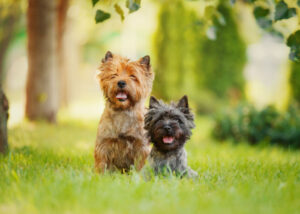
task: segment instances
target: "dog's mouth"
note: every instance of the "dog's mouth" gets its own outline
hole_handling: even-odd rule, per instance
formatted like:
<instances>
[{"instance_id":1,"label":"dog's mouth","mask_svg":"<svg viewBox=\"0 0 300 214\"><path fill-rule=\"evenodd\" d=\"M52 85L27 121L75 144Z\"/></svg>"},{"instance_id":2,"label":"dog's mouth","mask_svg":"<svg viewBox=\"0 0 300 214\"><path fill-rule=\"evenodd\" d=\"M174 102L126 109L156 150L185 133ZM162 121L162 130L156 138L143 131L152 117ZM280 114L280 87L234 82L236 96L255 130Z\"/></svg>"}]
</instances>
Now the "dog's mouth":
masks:
<instances>
[{"instance_id":1,"label":"dog's mouth","mask_svg":"<svg viewBox=\"0 0 300 214\"><path fill-rule=\"evenodd\" d=\"M128 96L126 92L124 91L119 91L118 93L117 91L116 98L117 100L121 102L123 102L127 100L128 98Z\"/></svg>"},{"instance_id":2,"label":"dog's mouth","mask_svg":"<svg viewBox=\"0 0 300 214\"><path fill-rule=\"evenodd\" d=\"M163 143L168 144L170 144L174 142L174 137L170 136L164 136L162 140L163 140Z\"/></svg>"}]
</instances>

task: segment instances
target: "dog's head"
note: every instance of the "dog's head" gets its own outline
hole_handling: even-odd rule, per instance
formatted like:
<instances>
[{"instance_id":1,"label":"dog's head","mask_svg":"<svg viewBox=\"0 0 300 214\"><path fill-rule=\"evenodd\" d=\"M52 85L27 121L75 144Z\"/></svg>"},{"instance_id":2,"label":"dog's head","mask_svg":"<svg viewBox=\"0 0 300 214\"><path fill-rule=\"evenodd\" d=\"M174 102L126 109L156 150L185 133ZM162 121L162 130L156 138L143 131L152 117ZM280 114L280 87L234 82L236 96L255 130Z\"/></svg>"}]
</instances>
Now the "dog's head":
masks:
<instances>
[{"instance_id":1,"label":"dog's head","mask_svg":"<svg viewBox=\"0 0 300 214\"><path fill-rule=\"evenodd\" d=\"M185 143L191 136L191 129L195 127L193 114L190 111L188 104L188 100L187 96L183 96L177 103L172 103L168 105L158 100L154 97L150 97L150 104L149 109L145 117L145 128L149 137L150 137L151 141L158 150L164 152L175 150L182 147Z\"/></svg>"},{"instance_id":2,"label":"dog's head","mask_svg":"<svg viewBox=\"0 0 300 214\"><path fill-rule=\"evenodd\" d=\"M101 88L106 98L113 108L117 110L123 110L129 108L133 106L141 100L149 95L152 87L153 77L154 76L151 70L150 61L150 57L148 56L143 57L137 61L130 61L129 59L113 54L109 51L108 51L103 59L100 68L100 74L98 75L100 83Z\"/></svg>"}]
</instances>

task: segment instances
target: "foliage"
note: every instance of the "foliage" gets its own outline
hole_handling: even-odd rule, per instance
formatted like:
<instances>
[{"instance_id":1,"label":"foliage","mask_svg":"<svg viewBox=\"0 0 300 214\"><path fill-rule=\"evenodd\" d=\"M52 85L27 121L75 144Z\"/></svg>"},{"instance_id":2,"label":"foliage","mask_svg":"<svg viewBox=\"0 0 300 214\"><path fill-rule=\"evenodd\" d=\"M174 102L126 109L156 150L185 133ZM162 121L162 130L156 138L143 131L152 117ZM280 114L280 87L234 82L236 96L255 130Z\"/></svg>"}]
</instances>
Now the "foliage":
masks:
<instances>
[{"instance_id":1,"label":"foliage","mask_svg":"<svg viewBox=\"0 0 300 214\"><path fill-rule=\"evenodd\" d=\"M128 10L128 13L132 13L136 11L140 8L141 2L141 0L126 0L126 1L125 5ZM110 18L111 16L111 14L110 13L105 11L102 9L97 9L96 12L95 19L96 23L99 23L104 21ZM119 14L120 17L122 21L123 21L125 17L124 15L125 13L122 7L116 2L117 3L113 4L113 7L116 13ZM96 5L101 3L102 5L107 4L107 5L111 5L111 2L108 0L103 1L97 0L92 0L92 4L94 8Z\"/></svg>"},{"instance_id":2,"label":"foliage","mask_svg":"<svg viewBox=\"0 0 300 214\"><path fill-rule=\"evenodd\" d=\"M230 114L220 114L215 119L215 125L212 133L215 138L219 140L233 139L236 142L246 141L252 144L257 144L263 142L278 145L289 148L300 148L300 115L296 108L291 106L287 112L282 113L278 112L275 108L270 106L260 110L255 109L253 106L241 106Z\"/></svg>"},{"instance_id":3,"label":"foliage","mask_svg":"<svg viewBox=\"0 0 300 214\"><path fill-rule=\"evenodd\" d=\"M230 93L238 94L242 93L244 84L243 71L246 61L246 45L245 43L239 34L236 22L233 16L233 11L224 4L220 4L217 8L217 10L222 16L222 23L215 16L213 19L214 26L216 29L216 39L203 39L200 46L200 52L198 75L202 77L204 88L205 88L211 91L220 98L227 98Z\"/></svg>"},{"instance_id":4,"label":"foliage","mask_svg":"<svg viewBox=\"0 0 300 214\"><path fill-rule=\"evenodd\" d=\"M96 12L96 16L95 17L96 23L102 22L106 20L107 19L109 19L111 15L110 14L105 12L101 10L97 10Z\"/></svg>"},{"instance_id":5,"label":"foliage","mask_svg":"<svg viewBox=\"0 0 300 214\"><path fill-rule=\"evenodd\" d=\"M206 8L206 16L210 19L212 16L214 26L216 26L216 40L205 39L205 31L207 23L198 17L194 11L187 7L183 1L177 0L171 4L168 0L162 4L159 15L158 27L154 37L155 57L154 63L156 76L153 89L153 93L157 96L166 100L178 99L181 95L185 94L189 95L191 101L196 107L197 112L204 113L209 113L217 109L222 103L220 97L225 99L229 95L239 94L243 87L242 71L246 59L245 44L238 34L237 27L231 10L223 5L218 7L217 11L210 11L211 7Z\"/></svg>"},{"instance_id":6,"label":"foliage","mask_svg":"<svg viewBox=\"0 0 300 214\"><path fill-rule=\"evenodd\" d=\"M290 80L290 84L292 92L292 96L295 101L299 104L300 104L300 63L292 63L291 69Z\"/></svg>"},{"instance_id":7,"label":"foliage","mask_svg":"<svg viewBox=\"0 0 300 214\"><path fill-rule=\"evenodd\" d=\"M253 6L254 8L253 12L257 22L259 26L268 32L284 37L285 32L291 30L287 28L288 24L284 23L278 28L278 22L282 20L286 20L296 16L298 17L298 24L296 28L292 30L295 32L290 32L289 35L286 39L287 44L290 48L290 52L289 57L292 61L299 62L300 60L300 43L298 38L300 38L299 33L300 9L299 2L286 0L275 1L255 0L249 0L245 2L247 2ZM287 2L292 2L288 4ZM275 10L272 9L275 8Z\"/></svg>"},{"instance_id":8,"label":"foliage","mask_svg":"<svg viewBox=\"0 0 300 214\"><path fill-rule=\"evenodd\" d=\"M93 172L93 151L97 121L80 121L69 119L61 120L57 126L41 123L24 123L10 129L11 143L11 152L5 157L0 157L0 213L100 213L167 213L196 213L200 211L206 213L291 213L299 213L299 201L297 197L300 193L299 166L299 152L283 151L279 149L261 148L253 148L246 145L234 146L227 144L221 145L210 143L211 139L206 134L211 121L197 118L197 129L187 147L189 162L192 168L197 170L200 176L197 180L171 178L165 179L154 178L150 180L144 180L143 173L134 172L128 175L115 173L100 176Z\"/></svg>"},{"instance_id":9,"label":"foliage","mask_svg":"<svg viewBox=\"0 0 300 214\"><path fill-rule=\"evenodd\" d=\"M196 43L191 41L190 26L192 23L189 10L185 9L182 1L177 0L170 4L167 0L161 7L159 17L159 24L155 36L154 47L156 48L155 53L155 62L156 68L155 72L156 74L153 91L156 96L166 99L166 100L175 99L175 95L182 93L184 78L190 78L188 74L191 74L192 70L191 65L184 62L191 61L193 64L194 59L190 50L190 42ZM191 87L193 86L191 82Z\"/></svg>"},{"instance_id":10,"label":"foliage","mask_svg":"<svg viewBox=\"0 0 300 214\"><path fill-rule=\"evenodd\" d=\"M295 59L295 61L300 61L300 30L297 31L289 36L287 40L287 44L290 48L291 49L289 57L293 59Z\"/></svg>"}]
</instances>

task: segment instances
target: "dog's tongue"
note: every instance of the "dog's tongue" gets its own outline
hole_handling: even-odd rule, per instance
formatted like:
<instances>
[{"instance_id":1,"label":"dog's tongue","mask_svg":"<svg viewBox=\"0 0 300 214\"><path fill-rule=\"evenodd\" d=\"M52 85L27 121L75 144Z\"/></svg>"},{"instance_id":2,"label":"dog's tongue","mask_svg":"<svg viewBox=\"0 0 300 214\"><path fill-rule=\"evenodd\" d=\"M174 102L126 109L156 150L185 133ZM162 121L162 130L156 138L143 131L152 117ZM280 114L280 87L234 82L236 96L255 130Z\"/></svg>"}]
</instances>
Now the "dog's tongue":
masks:
<instances>
[{"instance_id":1,"label":"dog's tongue","mask_svg":"<svg viewBox=\"0 0 300 214\"><path fill-rule=\"evenodd\" d=\"M123 99L123 100L127 99L127 94L123 92L119 92L116 96L117 99Z\"/></svg>"},{"instance_id":2,"label":"dog's tongue","mask_svg":"<svg viewBox=\"0 0 300 214\"><path fill-rule=\"evenodd\" d=\"M165 136L164 138L163 136L163 141L164 143L169 144L173 142L174 138L175 137L169 137Z\"/></svg>"}]
</instances>

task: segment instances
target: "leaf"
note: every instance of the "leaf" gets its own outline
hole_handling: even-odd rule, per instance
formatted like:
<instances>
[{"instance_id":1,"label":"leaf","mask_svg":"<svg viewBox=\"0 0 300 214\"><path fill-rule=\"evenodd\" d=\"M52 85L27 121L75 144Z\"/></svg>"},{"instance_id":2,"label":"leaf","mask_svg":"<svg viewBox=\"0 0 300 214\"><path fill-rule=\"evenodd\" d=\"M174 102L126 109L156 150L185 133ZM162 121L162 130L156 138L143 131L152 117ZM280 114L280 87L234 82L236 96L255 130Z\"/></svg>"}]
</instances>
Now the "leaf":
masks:
<instances>
[{"instance_id":1,"label":"leaf","mask_svg":"<svg viewBox=\"0 0 300 214\"><path fill-rule=\"evenodd\" d=\"M297 4L300 8L300 0L298 0L297 3Z\"/></svg>"},{"instance_id":2,"label":"leaf","mask_svg":"<svg viewBox=\"0 0 300 214\"><path fill-rule=\"evenodd\" d=\"M283 1L281 1L276 4L275 13L275 21L281 20L283 19L287 19L292 17L296 15L297 13L296 14L296 9L294 8L288 8L288 5Z\"/></svg>"},{"instance_id":3,"label":"leaf","mask_svg":"<svg viewBox=\"0 0 300 214\"><path fill-rule=\"evenodd\" d=\"M257 22L260 27L264 29L270 29L272 25L272 21L269 17L270 13L270 10L266 8L261 7L257 6L259 7L255 7L253 12Z\"/></svg>"},{"instance_id":4,"label":"leaf","mask_svg":"<svg viewBox=\"0 0 300 214\"><path fill-rule=\"evenodd\" d=\"M123 21L125 17L124 16L124 12L122 8L117 4L114 5L115 10L120 16L122 21Z\"/></svg>"},{"instance_id":5,"label":"leaf","mask_svg":"<svg viewBox=\"0 0 300 214\"><path fill-rule=\"evenodd\" d=\"M111 16L110 14L98 9L96 12L95 19L96 23L102 22L105 21L105 20L110 18Z\"/></svg>"},{"instance_id":6,"label":"leaf","mask_svg":"<svg viewBox=\"0 0 300 214\"><path fill-rule=\"evenodd\" d=\"M255 7L254 10L254 14L255 18L259 18L268 16L270 12L270 10L266 8L261 7L257 6L259 7Z\"/></svg>"},{"instance_id":7,"label":"leaf","mask_svg":"<svg viewBox=\"0 0 300 214\"><path fill-rule=\"evenodd\" d=\"M300 62L300 29L289 36L287 40L287 44L290 48L290 52L289 57L292 61L299 62Z\"/></svg>"},{"instance_id":8,"label":"leaf","mask_svg":"<svg viewBox=\"0 0 300 214\"><path fill-rule=\"evenodd\" d=\"M98 1L99 3L99 0L92 0L92 2L93 8L97 3Z\"/></svg>"},{"instance_id":9,"label":"leaf","mask_svg":"<svg viewBox=\"0 0 300 214\"><path fill-rule=\"evenodd\" d=\"M126 2L126 6L129 10L129 13L131 13L136 11L140 8L140 4L141 0L127 0Z\"/></svg>"},{"instance_id":10,"label":"leaf","mask_svg":"<svg viewBox=\"0 0 300 214\"><path fill-rule=\"evenodd\" d=\"M245 0L246 3L253 3L257 0Z\"/></svg>"}]
</instances>

